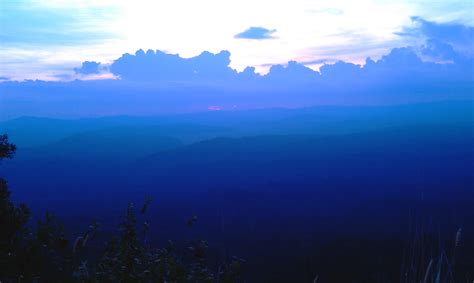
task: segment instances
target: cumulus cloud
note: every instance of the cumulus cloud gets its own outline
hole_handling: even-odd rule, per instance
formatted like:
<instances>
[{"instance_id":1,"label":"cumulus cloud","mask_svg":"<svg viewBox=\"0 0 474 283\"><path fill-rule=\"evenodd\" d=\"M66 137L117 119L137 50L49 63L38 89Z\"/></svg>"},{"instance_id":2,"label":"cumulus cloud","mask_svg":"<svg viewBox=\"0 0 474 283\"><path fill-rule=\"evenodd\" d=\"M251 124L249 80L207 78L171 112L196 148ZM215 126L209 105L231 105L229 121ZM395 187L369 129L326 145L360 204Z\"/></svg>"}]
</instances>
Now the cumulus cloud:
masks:
<instances>
[{"instance_id":1,"label":"cumulus cloud","mask_svg":"<svg viewBox=\"0 0 474 283\"><path fill-rule=\"evenodd\" d=\"M83 62L80 68L74 68L75 73L78 74L88 75L93 74L99 74L100 72L101 64L97 62L93 61L86 61L84 62Z\"/></svg>"},{"instance_id":2,"label":"cumulus cloud","mask_svg":"<svg viewBox=\"0 0 474 283\"><path fill-rule=\"evenodd\" d=\"M474 27L456 23L438 23L426 20L420 17L411 17L413 25L405 28L398 35L424 40L427 44L427 49L425 53L438 57L453 59L454 52L459 53L464 56L472 57L474 54L473 48L474 44ZM444 53L439 55L432 53L438 51Z\"/></svg>"},{"instance_id":3,"label":"cumulus cloud","mask_svg":"<svg viewBox=\"0 0 474 283\"><path fill-rule=\"evenodd\" d=\"M234 38L243 39L262 40L267 39L271 39L276 38L272 35L276 32L276 29L272 29L272 30L261 27L251 27L246 30L242 32L235 35Z\"/></svg>"},{"instance_id":4,"label":"cumulus cloud","mask_svg":"<svg viewBox=\"0 0 474 283\"><path fill-rule=\"evenodd\" d=\"M230 52L224 51L214 54L206 51L197 56L190 58L183 58L178 55L164 53L166 52L149 50L146 52L139 50L134 55L126 54L114 61L109 70L115 75L126 80L148 80L171 81L180 81L210 78L218 80L227 78L236 72L228 67L230 63Z\"/></svg>"},{"instance_id":5,"label":"cumulus cloud","mask_svg":"<svg viewBox=\"0 0 474 283\"><path fill-rule=\"evenodd\" d=\"M289 61L286 66L280 65L275 65L271 67L269 72L266 76L267 79L276 81L280 83L286 84L290 83L291 84L297 82L306 81L310 82L316 80L319 75L319 73L307 67L302 64L295 61Z\"/></svg>"},{"instance_id":6,"label":"cumulus cloud","mask_svg":"<svg viewBox=\"0 0 474 283\"><path fill-rule=\"evenodd\" d=\"M474 42L474 27L467 26L462 24L454 23L439 23L428 21L420 17L412 17L412 19L417 25L417 27L411 30L413 33L425 36L428 38L444 41L455 45L459 44L464 45L468 44L472 45Z\"/></svg>"},{"instance_id":7,"label":"cumulus cloud","mask_svg":"<svg viewBox=\"0 0 474 283\"><path fill-rule=\"evenodd\" d=\"M442 61L457 61L461 60L461 55L454 50L453 46L445 42L435 39L428 39L423 47L421 51L423 55L432 58Z\"/></svg>"},{"instance_id":8,"label":"cumulus cloud","mask_svg":"<svg viewBox=\"0 0 474 283\"><path fill-rule=\"evenodd\" d=\"M229 67L231 54L227 51L222 51L218 53L203 52L197 56L189 58L183 58L176 54L169 54L162 51L149 51L138 50L134 55L125 54L113 62L109 68L111 73L122 81L137 82L147 81L157 86L162 86L173 82L185 83L212 84L219 83L222 87L231 89L239 85L251 84L252 87L271 89L273 84L284 85L311 84L317 87L324 86L329 94L336 88L351 82L356 82L359 87L370 87L376 84L384 92L383 86L409 89L411 87L423 88L427 89L444 81L449 88L449 82L456 81L472 81L471 70L473 60L462 56L450 45L430 38L422 47L411 47L395 48L376 62L368 57L364 66L337 60L291 61L286 64L271 65L268 73L262 76L256 73L254 67L248 67L239 73ZM100 63L86 61L76 72L83 74L96 74L101 67ZM322 64L318 72L305 66L314 63ZM422 60L421 55L440 59L436 62Z\"/></svg>"}]
</instances>

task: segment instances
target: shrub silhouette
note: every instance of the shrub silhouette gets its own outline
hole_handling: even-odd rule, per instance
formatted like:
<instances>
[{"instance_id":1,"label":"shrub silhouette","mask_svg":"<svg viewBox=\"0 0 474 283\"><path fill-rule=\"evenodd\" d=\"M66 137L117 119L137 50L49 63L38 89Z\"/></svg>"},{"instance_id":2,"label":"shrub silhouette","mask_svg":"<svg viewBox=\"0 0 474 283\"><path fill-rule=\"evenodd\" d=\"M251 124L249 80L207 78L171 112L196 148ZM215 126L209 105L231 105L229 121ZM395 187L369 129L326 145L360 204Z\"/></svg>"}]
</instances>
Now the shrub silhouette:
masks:
<instances>
[{"instance_id":1,"label":"shrub silhouette","mask_svg":"<svg viewBox=\"0 0 474 283\"><path fill-rule=\"evenodd\" d=\"M5 135L0 135L0 159L7 158L11 158L14 153L16 149L16 146L10 143L9 144L8 136L4 134Z\"/></svg>"},{"instance_id":2,"label":"shrub silhouette","mask_svg":"<svg viewBox=\"0 0 474 283\"><path fill-rule=\"evenodd\" d=\"M121 233L113 237L106 246L105 250L97 256L92 256L88 253L84 253L87 243L93 239L98 227L98 223L93 223L86 232L72 243L68 239L63 227L53 214L46 213L44 219L39 220L34 230L28 226L31 213L25 204L16 205L11 201L7 183L4 179L0 178L0 282L162 282L238 282L242 260L234 258L220 264L216 272L206 265L206 256L207 242L201 241L189 248L190 255L186 256L175 251L174 244L170 241L167 247L160 249L155 249L146 245L146 234L148 230L148 223L143 223L143 235L139 236L136 213L133 204L129 204L120 226ZM16 149L14 145L10 143L7 135L0 135L0 160L12 157ZM140 210L140 214L145 214L152 199L147 198L145 203Z\"/></svg>"}]
</instances>

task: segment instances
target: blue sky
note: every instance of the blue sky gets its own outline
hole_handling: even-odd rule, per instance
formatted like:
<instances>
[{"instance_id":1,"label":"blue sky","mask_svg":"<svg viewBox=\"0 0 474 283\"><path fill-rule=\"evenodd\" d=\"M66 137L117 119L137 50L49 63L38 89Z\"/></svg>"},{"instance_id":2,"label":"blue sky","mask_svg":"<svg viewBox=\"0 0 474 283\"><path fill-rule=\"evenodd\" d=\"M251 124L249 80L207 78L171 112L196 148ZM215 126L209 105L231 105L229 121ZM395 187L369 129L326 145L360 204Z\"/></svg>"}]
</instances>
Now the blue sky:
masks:
<instances>
[{"instance_id":1,"label":"blue sky","mask_svg":"<svg viewBox=\"0 0 474 283\"><path fill-rule=\"evenodd\" d=\"M379 58L395 47L427 45L426 38L445 37L453 30L448 25L473 26L473 1L380 1L372 0L350 1L312 1L306 0L284 1L208 1L114 1L110 0L98 1L53 0L47 1L17 0L0 2L0 77L18 80L27 79L60 80L73 77L75 69L84 61L94 61L109 64L126 52L133 53L139 49L157 49L172 53L178 53L183 57L193 57L205 50L216 53L225 49L231 52L230 66L240 72L247 66L254 66L258 72L266 73L270 65L286 63L291 60L306 62L307 66L316 69L324 62L344 61L363 64L366 57ZM440 35L432 35L431 23L448 26ZM454 43L466 52L470 50L469 41Z\"/></svg>"}]
</instances>

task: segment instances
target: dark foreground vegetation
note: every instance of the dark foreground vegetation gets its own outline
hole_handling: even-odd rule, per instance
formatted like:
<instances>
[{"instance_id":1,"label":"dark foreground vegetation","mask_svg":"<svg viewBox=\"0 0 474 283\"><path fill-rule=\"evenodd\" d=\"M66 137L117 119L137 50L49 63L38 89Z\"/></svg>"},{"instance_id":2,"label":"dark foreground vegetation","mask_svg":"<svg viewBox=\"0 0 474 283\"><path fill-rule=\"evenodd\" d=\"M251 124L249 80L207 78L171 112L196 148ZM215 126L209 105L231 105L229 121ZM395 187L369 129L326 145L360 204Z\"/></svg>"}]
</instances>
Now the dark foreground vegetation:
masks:
<instances>
[{"instance_id":1,"label":"dark foreground vegetation","mask_svg":"<svg viewBox=\"0 0 474 283\"><path fill-rule=\"evenodd\" d=\"M207 242L203 240L197 242L188 247L188 253L179 254L170 240L166 247L160 249L151 247L147 242L147 233L150 224L145 221L138 228L138 221L143 219L152 199L147 199L137 214L133 205L129 205L120 225L120 233L109 240L102 251L91 251L88 246L94 239L98 227L98 223L92 223L87 231L72 242L68 238L62 224L49 212L32 228L27 225L30 219L30 209L24 204L17 206L11 202L7 182L0 177L0 282L237 282L242 260L236 258L217 264L217 269L209 265L206 259ZM14 145L10 144L6 135L1 135L0 140L0 158L11 158L16 149ZM187 221L190 227L195 223L196 216Z\"/></svg>"}]
</instances>

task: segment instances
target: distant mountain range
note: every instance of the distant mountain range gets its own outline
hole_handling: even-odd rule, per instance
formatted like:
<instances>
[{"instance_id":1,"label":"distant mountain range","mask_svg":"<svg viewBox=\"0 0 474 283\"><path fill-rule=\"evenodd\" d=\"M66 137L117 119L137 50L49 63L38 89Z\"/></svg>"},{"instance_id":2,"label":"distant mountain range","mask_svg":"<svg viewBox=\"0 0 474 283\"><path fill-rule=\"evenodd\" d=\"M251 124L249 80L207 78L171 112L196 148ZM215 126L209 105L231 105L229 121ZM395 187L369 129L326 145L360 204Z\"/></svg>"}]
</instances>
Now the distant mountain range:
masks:
<instances>
[{"instance_id":1,"label":"distant mountain range","mask_svg":"<svg viewBox=\"0 0 474 283\"><path fill-rule=\"evenodd\" d=\"M449 238L451 232L463 227L463 235L469 239L473 237L474 199L474 124L472 103L458 102L377 107L327 107L203 113L171 116L133 117L126 116L68 120L26 117L0 123L0 132L7 132L18 148L15 158L1 163L0 172L8 181L15 201L25 201L36 212L51 210L66 218L70 231L78 232L93 219L110 224L103 228L106 233L128 202L142 203L147 194L154 199L149 212L153 225L151 231L162 241L169 239L183 240L189 232L185 222L192 215L198 215L198 226L191 232L214 243L210 250L237 254L248 260L250 271L258 274L260 263L265 262L265 268L278 266L290 275L303 269L297 260L319 253L314 245L340 237L375 239L410 236L408 222L429 219ZM272 272L265 272L261 280L271 279Z\"/></svg>"}]
</instances>

